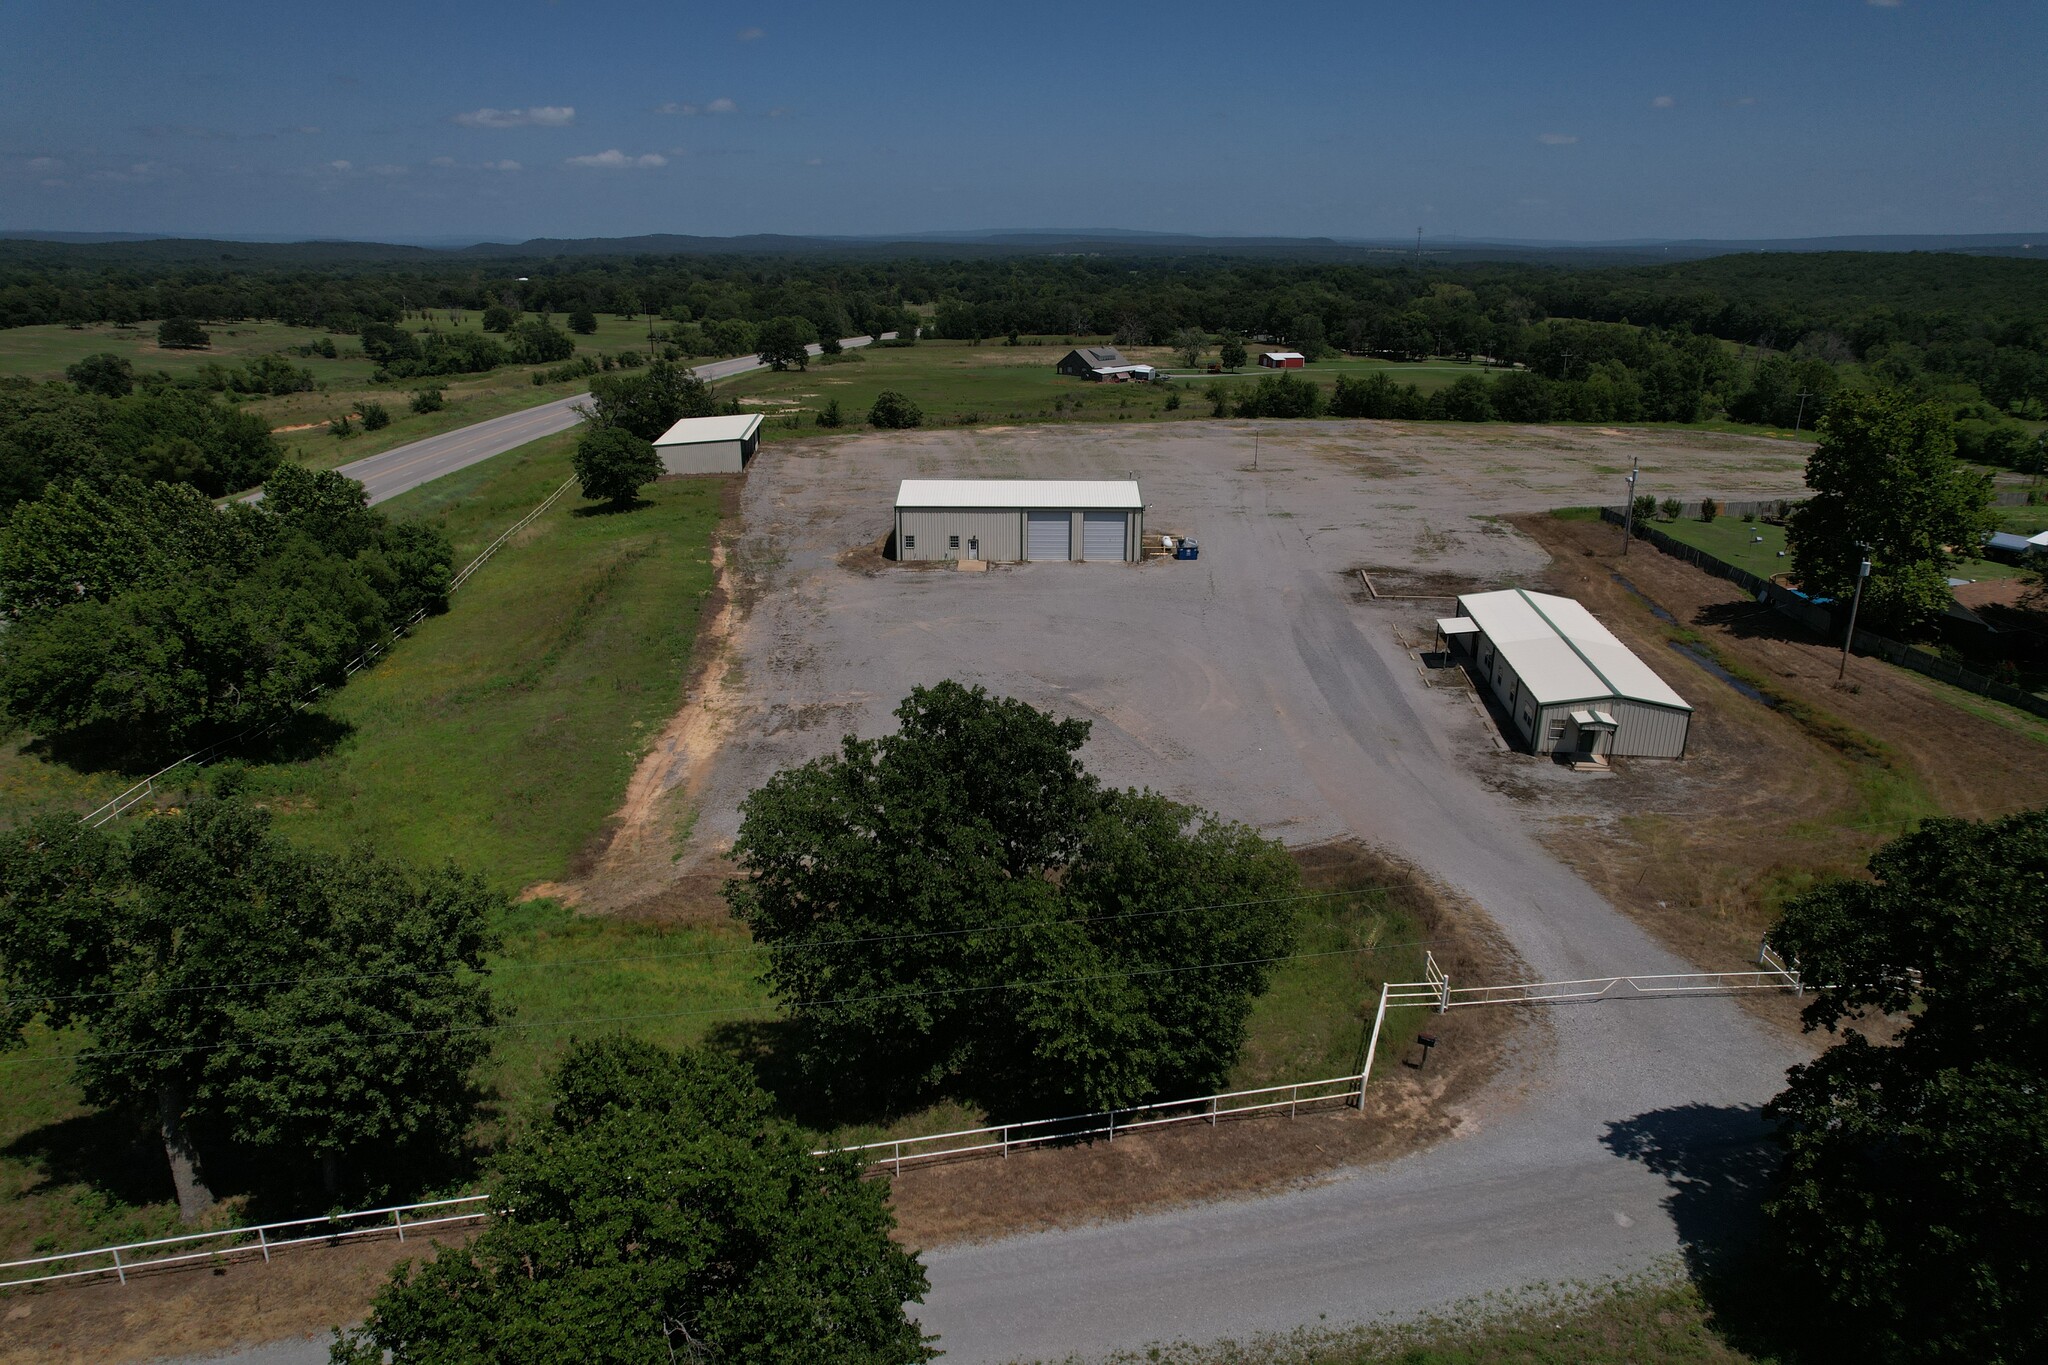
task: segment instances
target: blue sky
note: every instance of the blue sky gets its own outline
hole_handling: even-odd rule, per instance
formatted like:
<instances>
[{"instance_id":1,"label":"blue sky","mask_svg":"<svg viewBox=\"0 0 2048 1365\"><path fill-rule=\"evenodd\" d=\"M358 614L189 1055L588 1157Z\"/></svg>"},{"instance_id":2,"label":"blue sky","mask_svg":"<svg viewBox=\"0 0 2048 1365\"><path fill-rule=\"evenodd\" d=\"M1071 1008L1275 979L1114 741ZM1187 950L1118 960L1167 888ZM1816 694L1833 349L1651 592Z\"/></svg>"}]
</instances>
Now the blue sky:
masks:
<instances>
[{"instance_id":1,"label":"blue sky","mask_svg":"<svg viewBox=\"0 0 2048 1365\"><path fill-rule=\"evenodd\" d=\"M877 233L1040 226L1336 236L1412 234L1588 239L2048 230L2048 5L2036 0L1632 0L1628 3L1413 3L1147 4L627 3L263 4L9 0L0 11L0 227L410 239L694 233Z\"/></svg>"}]
</instances>

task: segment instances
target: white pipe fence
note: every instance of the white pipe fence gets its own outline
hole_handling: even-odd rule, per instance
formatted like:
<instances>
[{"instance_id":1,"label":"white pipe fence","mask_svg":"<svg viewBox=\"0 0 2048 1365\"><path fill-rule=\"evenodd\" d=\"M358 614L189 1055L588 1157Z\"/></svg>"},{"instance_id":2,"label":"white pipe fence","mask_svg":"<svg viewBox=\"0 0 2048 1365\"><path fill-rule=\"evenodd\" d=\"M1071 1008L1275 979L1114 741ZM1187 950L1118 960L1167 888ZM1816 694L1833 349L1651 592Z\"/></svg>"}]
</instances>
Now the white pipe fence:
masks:
<instances>
[{"instance_id":1,"label":"white pipe fence","mask_svg":"<svg viewBox=\"0 0 2048 1365\"><path fill-rule=\"evenodd\" d=\"M276 729L281 721L259 729L252 727L183 757L158 770L81 818L80 823L97 829L155 793L155 783L178 770L203 763L236 744L259 734L267 734ZM518 532L548 510L576 481L573 477L562 484L540 504L504 532L452 578L447 592L453 593ZM428 614L422 607L344 665L344 677L351 677L376 660ZM326 684L316 683L292 706L298 712L311 705L326 689Z\"/></svg>"},{"instance_id":2,"label":"white pipe fence","mask_svg":"<svg viewBox=\"0 0 2048 1365\"><path fill-rule=\"evenodd\" d=\"M1645 996L1772 990L1805 991L1796 963L1788 964L1766 944L1760 945L1758 971L1646 974L1494 986L1457 987L1428 951L1422 981L1384 983L1362 1070L1354 1074L1056 1118L889 1139L812 1152L815 1157L843 1151L867 1154L871 1168L900 1173L907 1164L997 1151L1005 1158L1014 1150L1058 1142L1104 1138L1177 1124L1219 1123L1222 1119L1285 1109L1291 1117L1306 1107L1336 1104L1361 1109L1388 1009L1421 1006L1439 1013L1475 1005L1546 1004L1600 999L1623 990ZM0 1289L113 1275L126 1284L128 1273L221 1257L258 1253L266 1260L280 1248L395 1232L402 1241L408 1231L479 1221L489 1215L482 1194L414 1204L171 1237L0 1263L0 1274L106 1258L106 1263L0 1280ZM137 1252L211 1242L224 1244L137 1259ZM407 1215L454 1209L467 1210L408 1220Z\"/></svg>"},{"instance_id":3,"label":"white pipe fence","mask_svg":"<svg viewBox=\"0 0 2048 1365\"><path fill-rule=\"evenodd\" d=\"M487 1217L486 1196L481 1194L412 1204L188 1234L0 1263L0 1289L111 1276L126 1285L129 1275L203 1260L259 1254L266 1263L275 1251L291 1247L395 1233L402 1242L409 1232L475 1222ZM11 1273L105 1258L106 1263L73 1268L46 1270L22 1277ZM195 1248L152 1255L153 1251L174 1247Z\"/></svg>"},{"instance_id":4,"label":"white pipe fence","mask_svg":"<svg viewBox=\"0 0 2048 1365\"><path fill-rule=\"evenodd\" d=\"M1361 1077L1356 1074L1069 1116L878 1141L812 1152L815 1157L841 1152L870 1153L873 1166L899 1172L908 1163L994 1151L1007 1158L1011 1151L1037 1145L1101 1136L1112 1143L1119 1132L1123 1133L1183 1123L1215 1123L1233 1116L1286 1109L1291 1117L1303 1107L1332 1103L1353 1103Z\"/></svg>"}]
</instances>

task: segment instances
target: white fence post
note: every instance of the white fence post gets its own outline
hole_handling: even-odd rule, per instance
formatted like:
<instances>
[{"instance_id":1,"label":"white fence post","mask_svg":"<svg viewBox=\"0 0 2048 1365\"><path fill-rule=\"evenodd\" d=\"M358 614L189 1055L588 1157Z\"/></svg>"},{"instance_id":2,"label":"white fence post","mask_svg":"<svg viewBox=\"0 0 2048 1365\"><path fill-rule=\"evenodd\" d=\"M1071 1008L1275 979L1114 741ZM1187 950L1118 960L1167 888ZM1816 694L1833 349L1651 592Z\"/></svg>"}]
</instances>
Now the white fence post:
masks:
<instances>
[{"instance_id":1,"label":"white fence post","mask_svg":"<svg viewBox=\"0 0 2048 1365\"><path fill-rule=\"evenodd\" d=\"M1366 1090L1376 1054L1377 1045L1388 1006L1388 997L1391 987L1389 983L1383 983L1381 997L1375 1018L1364 1065L1359 1078L1358 1105L1362 1113Z\"/></svg>"},{"instance_id":2,"label":"white fence post","mask_svg":"<svg viewBox=\"0 0 2048 1365\"><path fill-rule=\"evenodd\" d=\"M267 1265L271 1259L266 1230L259 1226L258 1230L259 1236L259 1247Z\"/></svg>"},{"instance_id":3,"label":"white fence post","mask_svg":"<svg viewBox=\"0 0 2048 1365\"><path fill-rule=\"evenodd\" d=\"M121 1261L119 1249L115 1248L112 1252L113 1261L120 1283L124 1285L127 1283L125 1272Z\"/></svg>"},{"instance_id":4,"label":"white fence post","mask_svg":"<svg viewBox=\"0 0 2048 1365\"><path fill-rule=\"evenodd\" d=\"M393 1210L393 1217L399 1240L403 1243L406 1239L402 1214L402 1210Z\"/></svg>"}]
</instances>

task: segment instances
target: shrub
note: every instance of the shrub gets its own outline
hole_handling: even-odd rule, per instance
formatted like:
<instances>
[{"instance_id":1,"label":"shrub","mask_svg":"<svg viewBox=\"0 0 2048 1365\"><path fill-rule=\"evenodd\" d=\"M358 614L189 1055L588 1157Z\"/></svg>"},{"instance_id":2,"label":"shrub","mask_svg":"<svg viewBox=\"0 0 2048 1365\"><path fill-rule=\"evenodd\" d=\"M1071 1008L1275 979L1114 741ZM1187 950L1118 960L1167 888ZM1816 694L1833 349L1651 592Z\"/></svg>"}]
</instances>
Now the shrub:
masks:
<instances>
[{"instance_id":1,"label":"shrub","mask_svg":"<svg viewBox=\"0 0 2048 1365\"><path fill-rule=\"evenodd\" d=\"M1659 505L1659 511L1662 519L1666 521L1675 521L1680 517L1683 507L1682 502L1676 498L1667 498Z\"/></svg>"},{"instance_id":2,"label":"shrub","mask_svg":"<svg viewBox=\"0 0 2048 1365\"><path fill-rule=\"evenodd\" d=\"M1633 499L1632 506L1634 524L1639 530L1655 518L1658 502L1652 494L1640 494Z\"/></svg>"},{"instance_id":3,"label":"shrub","mask_svg":"<svg viewBox=\"0 0 2048 1365\"><path fill-rule=\"evenodd\" d=\"M878 395L868 414L868 422L878 429L905 429L919 427L924 419L921 409L900 392L887 390Z\"/></svg>"},{"instance_id":4,"label":"shrub","mask_svg":"<svg viewBox=\"0 0 2048 1365\"><path fill-rule=\"evenodd\" d=\"M329 420L327 427L329 434L338 438L349 438L355 434L355 426L353 416L348 413L343 413Z\"/></svg>"},{"instance_id":5,"label":"shrub","mask_svg":"<svg viewBox=\"0 0 2048 1365\"><path fill-rule=\"evenodd\" d=\"M412 396L410 407L414 413L423 414L441 411L445 406L443 391L438 388L429 388L415 392Z\"/></svg>"},{"instance_id":6,"label":"shrub","mask_svg":"<svg viewBox=\"0 0 2048 1365\"><path fill-rule=\"evenodd\" d=\"M1720 505L1713 497L1703 497L1701 502L1700 517L1701 522L1710 523L1716 519L1720 512Z\"/></svg>"},{"instance_id":7,"label":"shrub","mask_svg":"<svg viewBox=\"0 0 2048 1365\"><path fill-rule=\"evenodd\" d=\"M817 425L822 428L837 428L843 425L844 421L843 411L839 400L835 398L830 400L817 416Z\"/></svg>"},{"instance_id":8,"label":"shrub","mask_svg":"<svg viewBox=\"0 0 2048 1365\"><path fill-rule=\"evenodd\" d=\"M517 322L519 317L511 309L502 305L491 305L484 310L481 325L484 332L508 333Z\"/></svg>"},{"instance_id":9,"label":"shrub","mask_svg":"<svg viewBox=\"0 0 2048 1365\"><path fill-rule=\"evenodd\" d=\"M391 420L388 410L380 403L371 401L360 404L360 417L364 431L376 431L388 426Z\"/></svg>"},{"instance_id":10,"label":"shrub","mask_svg":"<svg viewBox=\"0 0 2048 1365\"><path fill-rule=\"evenodd\" d=\"M594 335L597 330L598 322L594 312L587 310L576 310L568 315L567 324L570 331L579 335Z\"/></svg>"}]
</instances>

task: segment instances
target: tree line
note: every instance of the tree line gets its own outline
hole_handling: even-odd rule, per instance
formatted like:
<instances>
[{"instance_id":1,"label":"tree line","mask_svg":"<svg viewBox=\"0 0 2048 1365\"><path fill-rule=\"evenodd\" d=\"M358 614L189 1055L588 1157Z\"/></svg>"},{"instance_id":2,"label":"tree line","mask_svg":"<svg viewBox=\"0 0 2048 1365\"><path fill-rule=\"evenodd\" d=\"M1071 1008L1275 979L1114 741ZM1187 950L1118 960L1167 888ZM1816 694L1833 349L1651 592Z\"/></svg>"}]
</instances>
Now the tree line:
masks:
<instances>
[{"instance_id":1,"label":"tree line","mask_svg":"<svg viewBox=\"0 0 2048 1365\"><path fill-rule=\"evenodd\" d=\"M364 487L340 474L281 464L269 472L264 499L218 507L190 483L146 482L126 472L52 482L37 499L17 503L0 532L0 599L7 617L0 643L0 701L9 719L59 746L134 770L175 756L205 741L282 723L316 685L340 682L349 659L415 614L445 607L453 550L438 528L417 521L393 521L367 507Z\"/></svg>"},{"instance_id":2,"label":"tree line","mask_svg":"<svg viewBox=\"0 0 2048 1365\"><path fill-rule=\"evenodd\" d=\"M694 355L748 351L736 331L788 316L832 337L900 329L910 308L933 307L936 336L1113 335L1130 344L1169 344L1182 328L1266 338L1312 352L1327 347L1401 360L1437 354L1528 362L1527 328L1552 319L1621 324L1715 337L1766 357L1878 367L1892 383L1923 379L1967 388L1954 397L2025 417L2048 416L2048 271L2033 260L1926 253L1741 254L1659 266L1567 267L1518 263L1372 264L1224 256L946 257L943 248L906 260L712 256L537 257L480 262L453 254L357 259L325 252L318 267L283 258L210 264L107 257L99 248L42 245L0 261L0 325L256 317L352 333L367 323L484 310L655 316L687 327Z\"/></svg>"}]
</instances>

